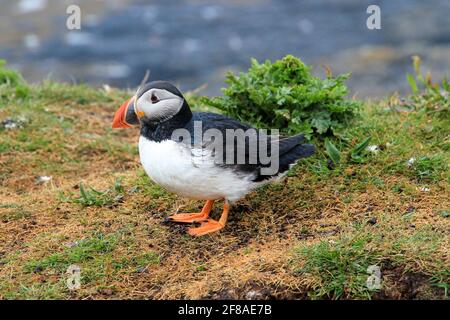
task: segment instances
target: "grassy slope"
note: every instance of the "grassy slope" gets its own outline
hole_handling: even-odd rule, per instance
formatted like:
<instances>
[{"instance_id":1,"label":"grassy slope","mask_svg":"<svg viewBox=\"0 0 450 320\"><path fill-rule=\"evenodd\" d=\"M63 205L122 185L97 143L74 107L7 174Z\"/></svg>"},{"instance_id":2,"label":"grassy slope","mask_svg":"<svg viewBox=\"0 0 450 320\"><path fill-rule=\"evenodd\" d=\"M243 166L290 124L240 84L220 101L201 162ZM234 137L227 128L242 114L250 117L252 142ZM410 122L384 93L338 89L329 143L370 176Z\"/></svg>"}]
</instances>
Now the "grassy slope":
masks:
<instances>
[{"instance_id":1,"label":"grassy slope","mask_svg":"<svg viewBox=\"0 0 450 320\"><path fill-rule=\"evenodd\" d=\"M113 113L130 93L46 83L24 91L4 86L0 90L0 120L7 118L22 119L23 127L9 130L0 127L0 298L245 298L251 290L256 298L294 298L317 297L344 298L444 298L450 281L449 230L448 123L418 112L398 113L387 107L387 103L367 104L362 119L348 131L348 141L337 146L344 154L367 136L372 136L372 143L384 147L377 155L365 155L363 164L346 161L330 171L322 146L316 156L300 163L285 180L256 191L235 206L226 229L221 233L194 239L184 233L186 227L162 223L169 213L200 210L202 203L179 198L151 183L140 167L136 146L138 135L136 130L111 130L110 125ZM80 265L82 272L82 288L71 292L66 287L66 268L72 264ZM382 290L372 291L365 286L369 265L379 265L382 271ZM49 183L36 184L36 176L53 176ZM418 160L412 168L407 166L408 159L423 156L431 158ZM80 182L84 183L84 197L80 196ZM212 214L217 217L220 213L219 205Z\"/></svg>"}]
</instances>

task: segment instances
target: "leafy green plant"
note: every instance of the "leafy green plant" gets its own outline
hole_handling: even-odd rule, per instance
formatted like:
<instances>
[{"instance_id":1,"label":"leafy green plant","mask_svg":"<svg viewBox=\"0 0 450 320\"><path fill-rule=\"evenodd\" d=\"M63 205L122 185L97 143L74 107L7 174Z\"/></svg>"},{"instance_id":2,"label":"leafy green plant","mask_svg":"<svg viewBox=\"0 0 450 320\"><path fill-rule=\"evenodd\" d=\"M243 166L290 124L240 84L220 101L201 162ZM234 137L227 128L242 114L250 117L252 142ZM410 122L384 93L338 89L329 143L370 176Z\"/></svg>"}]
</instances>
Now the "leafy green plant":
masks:
<instances>
[{"instance_id":1,"label":"leafy green plant","mask_svg":"<svg viewBox=\"0 0 450 320\"><path fill-rule=\"evenodd\" d=\"M450 84L447 78L445 78L439 83L433 83L431 74L428 71L425 76L422 74L421 67L421 60L419 56L412 56L413 63L414 75L407 73L407 80L412 92L411 98L417 111L423 110L427 113L444 118L448 118L450 115Z\"/></svg>"},{"instance_id":2,"label":"leafy green plant","mask_svg":"<svg viewBox=\"0 0 450 320\"><path fill-rule=\"evenodd\" d=\"M360 105L358 101L344 99L348 91L344 83L349 76L348 74L332 77L330 72L324 80L311 74L311 68L294 56L289 55L273 63L269 61L258 63L254 58L247 73L241 73L237 76L229 73L226 80L228 87L223 89L223 96L212 98L203 97L202 102L209 106L214 107L235 118L259 127L276 128L286 133L296 133L301 132L310 137L314 132L320 135L331 134L338 135L355 115Z\"/></svg>"},{"instance_id":3,"label":"leafy green plant","mask_svg":"<svg viewBox=\"0 0 450 320\"><path fill-rule=\"evenodd\" d=\"M341 153L331 141L327 139L325 142L325 145L326 151L331 160L336 164L340 162L341 158Z\"/></svg>"},{"instance_id":4,"label":"leafy green plant","mask_svg":"<svg viewBox=\"0 0 450 320\"><path fill-rule=\"evenodd\" d=\"M350 150L347 155L348 155L347 159L352 162L359 163L363 163L365 160L364 155L371 139L371 137L367 137L367 138ZM324 144L325 148L327 154L334 164L337 164L343 161L342 160L341 151L328 139L326 139Z\"/></svg>"},{"instance_id":5,"label":"leafy green plant","mask_svg":"<svg viewBox=\"0 0 450 320\"><path fill-rule=\"evenodd\" d=\"M95 189L91 187L87 190L82 183L79 184L80 196L69 200L73 201L72 202L80 204L83 206L105 206L112 205L122 200L125 191L121 183L120 179L117 179L114 184L115 187L101 191Z\"/></svg>"},{"instance_id":6,"label":"leafy green plant","mask_svg":"<svg viewBox=\"0 0 450 320\"><path fill-rule=\"evenodd\" d=\"M359 144L353 148L350 154L350 157L353 162L359 162L357 163L363 162L363 158L362 155L363 153L366 149L371 139L371 137L368 137Z\"/></svg>"}]
</instances>

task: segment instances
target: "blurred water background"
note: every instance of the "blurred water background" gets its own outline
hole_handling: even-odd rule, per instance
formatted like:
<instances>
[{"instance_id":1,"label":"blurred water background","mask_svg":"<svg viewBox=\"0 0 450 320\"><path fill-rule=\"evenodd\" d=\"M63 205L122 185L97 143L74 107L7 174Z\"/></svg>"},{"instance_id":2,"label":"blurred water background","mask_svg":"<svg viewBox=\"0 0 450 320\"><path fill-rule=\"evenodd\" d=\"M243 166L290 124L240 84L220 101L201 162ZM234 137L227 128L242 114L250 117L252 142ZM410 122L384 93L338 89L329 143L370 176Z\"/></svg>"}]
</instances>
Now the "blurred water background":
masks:
<instances>
[{"instance_id":1,"label":"blurred water background","mask_svg":"<svg viewBox=\"0 0 450 320\"><path fill-rule=\"evenodd\" d=\"M447 76L450 65L450 0L395 0L375 1L353 0L164 0L95 0L0 0L0 57L7 60L9 65L21 71L27 81L36 82L46 78L70 82L85 82L96 85L107 84L120 87L135 87L140 83L147 69L151 70L151 79L164 79L174 81L185 91L209 83L203 94L219 95L226 70L241 71L248 69L251 58L276 60L289 53L301 57L305 62L314 66L314 72L320 75L326 74L320 64L328 65L334 73L353 72L349 84L352 93L360 97L380 97L396 91L407 92L406 72L412 72L410 56L419 54L424 62L424 69L431 70L434 80ZM81 7L81 30L67 30L66 25L66 7L75 3ZM366 26L368 4L378 4L381 8L381 30L369 30Z\"/></svg>"}]
</instances>

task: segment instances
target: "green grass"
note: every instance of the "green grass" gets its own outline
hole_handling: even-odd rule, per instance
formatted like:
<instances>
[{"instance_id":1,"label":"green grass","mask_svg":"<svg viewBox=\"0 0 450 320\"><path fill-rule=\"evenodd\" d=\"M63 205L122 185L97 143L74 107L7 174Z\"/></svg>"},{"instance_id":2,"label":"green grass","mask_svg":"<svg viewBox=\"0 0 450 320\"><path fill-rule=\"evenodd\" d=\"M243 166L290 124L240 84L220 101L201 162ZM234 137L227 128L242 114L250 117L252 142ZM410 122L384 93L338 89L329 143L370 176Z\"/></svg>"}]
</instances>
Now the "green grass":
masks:
<instances>
[{"instance_id":1,"label":"green grass","mask_svg":"<svg viewBox=\"0 0 450 320\"><path fill-rule=\"evenodd\" d=\"M294 264L302 264L301 268L295 268L296 274L312 276L314 281L309 294L312 298L330 298L334 299L345 298L357 299L362 298L369 299L379 289L373 289L367 286L367 280L370 274L367 269L371 266L378 266L381 270L381 274L390 272L387 267L405 267L404 272L417 270L418 264L428 260L427 257L435 253L438 247L445 242L445 232L441 233L428 226L420 227L411 234L402 234L407 227L406 221L401 227L397 226L398 236L392 234L381 227L372 227L361 225L357 226L342 234L336 239L329 241L322 241L316 244L299 246L295 249L296 255L294 259ZM429 270L422 272L430 273L429 285L443 285L444 281L449 281L449 269L445 260L429 262L434 266ZM382 286L386 278L381 278Z\"/></svg>"},{"instance_id":2,"label":"green grass","mask_svg":"<svg viewBox=\"0 0 450 320\"><path fill-rule=\"evenodd\" d=\"M113 251L117 244L118 239L116 235L104 235L100 233L90 238L83 239L73 244L68 248L61 252L55 253L38 260L35 260L27 262L24 267L25 272L41 272L48 269L54 269L60 272L65 271L71 264L85 263L97 259L101 259L101 257Z\"/></svg>"},{"instance_id":3,"label":"green grass","mask_svg":"<svg viewBox=\"0 0 450 320\"><path fill-rule=\"evenodd\" d=\"M0 211L0 221L5 222L29 218L31 215L31 213L25 209L22 205L18 204L10 203L12 204L0 204L0 209L5 209Z\"/></svg>"},{"instance_id":4,"label":"green grass","mask_svg":"<svg viewBox=\"0 0 450 320\"><path fill-rule=\"evenodd\" d=\"M450 209L445 210L440 211L440 213L439 213L441 217L446 218L450 217Z\"/></svg>"},{"instance_id":5,"label":"green grass","mask_svg":"<svg viewBox=\"0 0 450 320\"><path fill-rule=\"evenodd\" d=\"M144 268L150 265L155 265L160 263L160 257L157 253L153 252L148 252L137 256L124 258L113 262L114 268L118 269L122 269L132 267L138 272L142 272Z\"/></svg>"},{"instance_id":6,"label":"green grass","mask_svg":"<svg viewBox=\"0 0 450 320\"><path fill-rule=\"evenodd\" d=\"M4 296L5 299L12 300L22 299L37 300L47 300L58 299L60 300L65 298L67 294L66 285L65 280L62 279L57 282L48 282L40 283L38 282L27 285L28 284L22 284L17 288L6 287L6 284L0 284L0 290L7 293Z\"/></svg>"},{"instance_id":7,"label":"green grass","mask_svg":"<svg viewBox=\"0 0 450 320\"><path fill-rule=\"evenodd\" d=\"M412 170L416 178L420 181L434 181L438 180L443 173L447 173L448 167L443 155L439 154L440 155L434 155L431 157L426 156L422 156L415 160L412 166Z\"/></svg>"},{"instance_id":8,"label":"green grass","mask_svg":"<svg viewBox=\"0 0 450 320\"><path fill-rule=\"evenodd\" d=\"M133 248L135 242L130 238L123 238L126 234L125 229L123 231L105 235L97 232L91 236L65 245L62 251L51 254L38 259L34 259L26 262L23 267L23 272L30 274L60 275L64 278L65 273L69 266L76 265L80 267L81 271L81 285L85 286L91 283L96 283L105 284L109 282L105 279L118 274L118 272L134 273L145 272L146 268L151 265L156 265L160 263L160 257L156 252L152 251L127 256L119 258L115 251L121 246L127 246L129 250ZM33 295L36 290L32 288L19 292L18 297L28 297ZM52 298L55 287L52 286L44 290L48 291L44 294ZM66 285L55 284L59 289L59 291L67 291Z\"/></svg>"},{"instance_id":9,"label":"green grass","mask_svg":"<svg viewBox=\"0 0 450 320\"><path fill-rule=\"evenodd\" d=\"M310 294L313 297L325 297L337 299L342 297L365 298L370 298L371 291L367 288L366 283L368 275L367 270L370 265L374 265L377 261L377 256L366 247L371 239L370 234L356 234L349 237L343 237L332 243L323 241L316 245L302 247L297 249L298 255L298 259L305 260L304 267L295 271L301 274L305 273L318 278L318 282Z\"/></svg>"}]
</instances>

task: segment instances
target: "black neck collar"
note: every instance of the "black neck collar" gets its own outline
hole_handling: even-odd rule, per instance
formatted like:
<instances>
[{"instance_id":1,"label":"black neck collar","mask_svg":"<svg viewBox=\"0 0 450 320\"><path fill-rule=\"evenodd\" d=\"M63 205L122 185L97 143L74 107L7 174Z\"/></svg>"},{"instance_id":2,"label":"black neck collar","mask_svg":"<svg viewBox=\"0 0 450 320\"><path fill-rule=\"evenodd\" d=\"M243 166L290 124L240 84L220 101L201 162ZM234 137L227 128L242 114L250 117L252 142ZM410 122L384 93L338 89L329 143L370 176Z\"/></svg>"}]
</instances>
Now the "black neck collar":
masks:
<instances>
[{"instance_id":1,"label":"black neck collar","mask_svg":"<svg viewBox=\"0 0 450 320\"><path fill-rule=\"evenodd\" d=\"M182 128L190 121L193 116L188 104L185 100L183 105L179 112L176 115L169 119L161 122L142 121L140 132L141 136L143 136L149 140L158 142L170 139L174 130Z\"/></svg>"}]
</instances>

